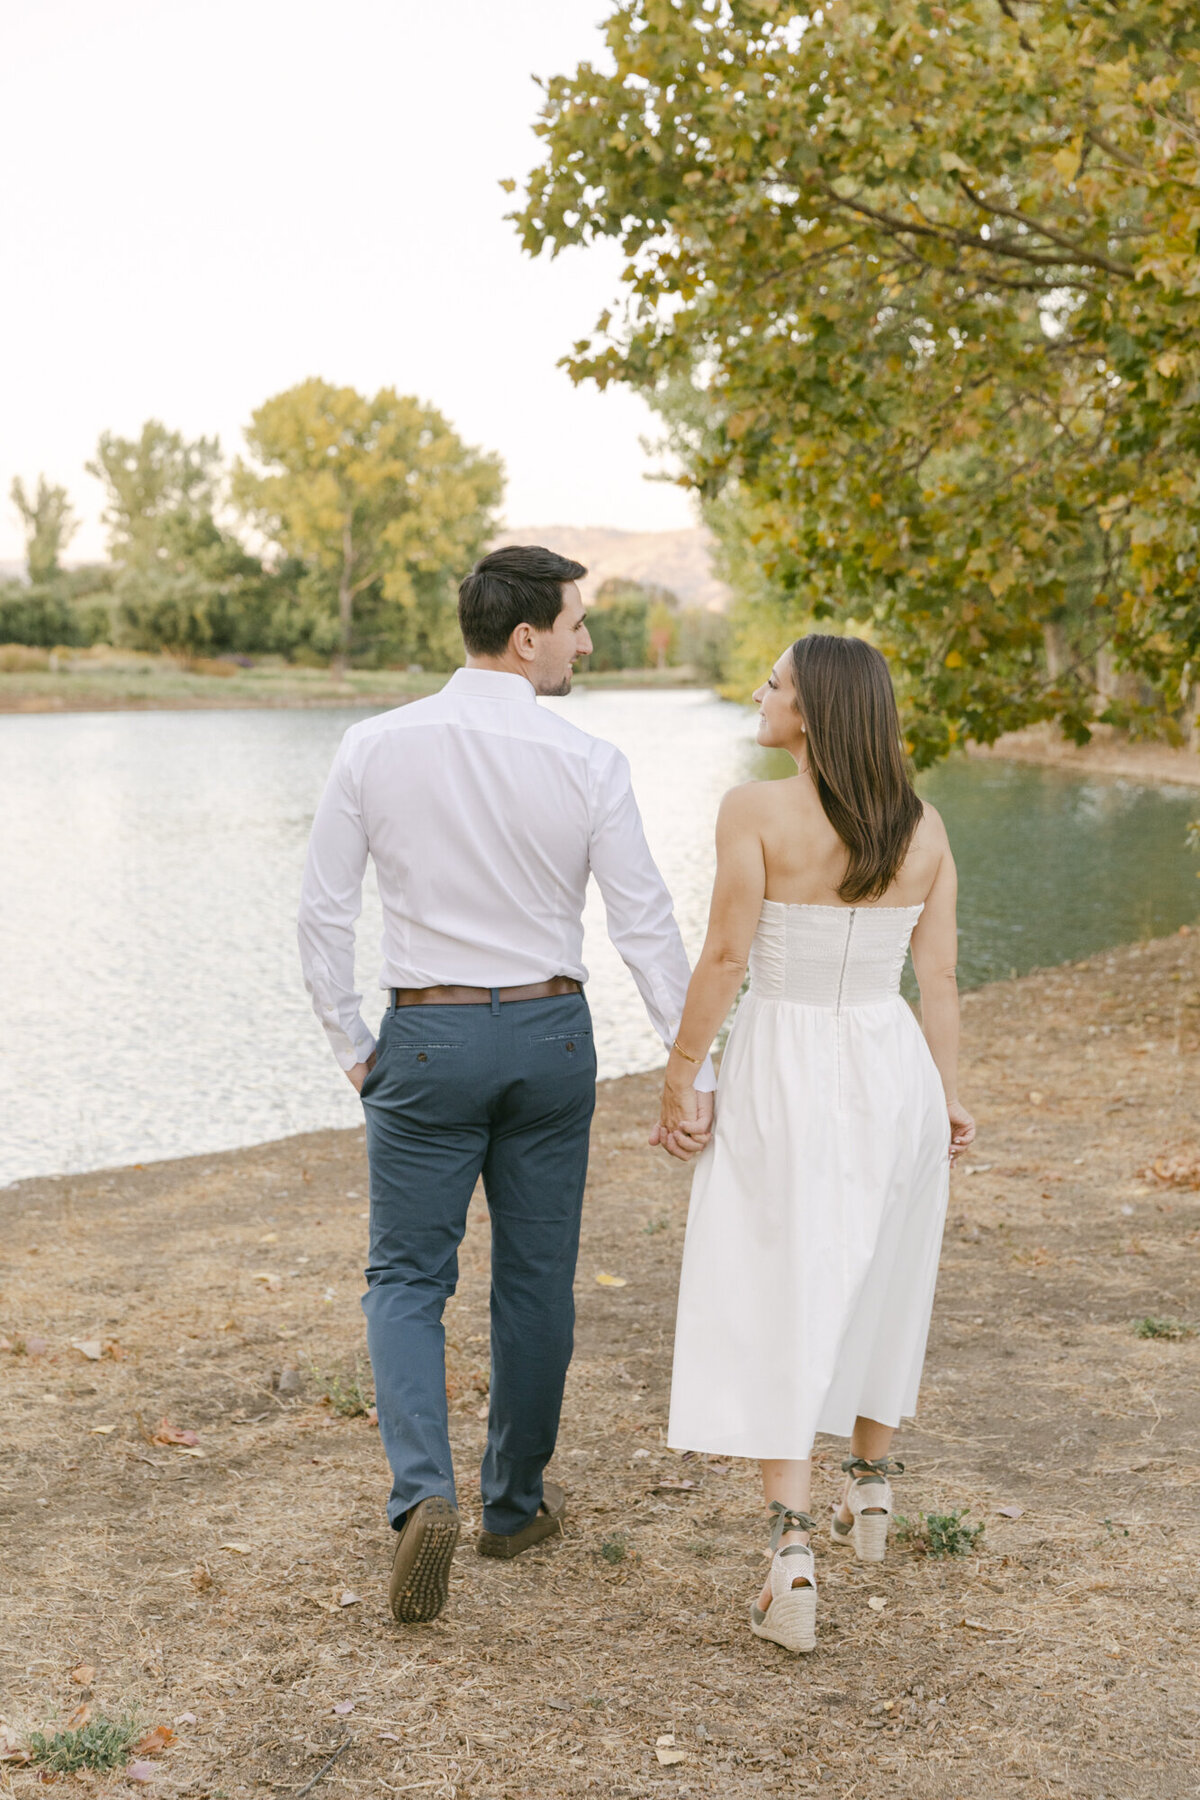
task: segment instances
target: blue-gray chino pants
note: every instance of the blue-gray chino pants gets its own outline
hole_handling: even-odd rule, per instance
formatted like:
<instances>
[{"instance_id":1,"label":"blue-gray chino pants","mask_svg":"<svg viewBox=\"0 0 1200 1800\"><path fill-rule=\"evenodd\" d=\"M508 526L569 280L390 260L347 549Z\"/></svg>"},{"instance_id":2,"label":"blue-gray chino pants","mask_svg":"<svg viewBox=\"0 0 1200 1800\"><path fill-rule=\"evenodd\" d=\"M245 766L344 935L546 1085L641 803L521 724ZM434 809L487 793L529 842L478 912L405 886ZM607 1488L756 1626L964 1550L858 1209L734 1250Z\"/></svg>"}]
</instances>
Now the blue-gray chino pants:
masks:
<instances>
[{"instance_id":1,"label":"blue-gray chino pants","mask_svg":"<svg viewBox=\"0 0 1200 1800\"><path fill-rule=\"evenodd\" d=\"M458 1280L458 1253L473 1189L481 1174L492 1222L491 1380L487 1446L481 1470L484 1529L510 1535L532 1520L542 1501L542 1471L553 1453L574 1329L573 1288L595 1087L595 1058L589 1009L582 994L501 1003L494 992L491 1004L389 1007L381 1027L376 1064L363 1085L370 1181L370 1247L364 1308L382 1440L394 1477L387 1515L397 1529L412 1506L433 1495L456 1499L448 1432L442 1314Z\"/></svg>"}]
</instances>

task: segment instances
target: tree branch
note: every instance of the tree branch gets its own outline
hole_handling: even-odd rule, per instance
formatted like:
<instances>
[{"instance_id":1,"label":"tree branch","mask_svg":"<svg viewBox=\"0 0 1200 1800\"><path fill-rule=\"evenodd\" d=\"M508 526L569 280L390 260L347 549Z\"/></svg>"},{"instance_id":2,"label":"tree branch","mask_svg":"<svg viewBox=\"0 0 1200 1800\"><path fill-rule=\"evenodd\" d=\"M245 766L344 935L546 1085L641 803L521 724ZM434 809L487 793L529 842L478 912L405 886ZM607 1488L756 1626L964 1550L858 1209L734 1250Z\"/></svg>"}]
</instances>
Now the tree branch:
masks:
<instances>
[{"instance_id":1,"label":"tree branch","mask_svg":"<svg viewBox=\"0 0 1200 1800\"><path fill-rule=\"evenodd\" d=\"M1072 260L1103 268L1116 275L1132 277L1136 272L1132 264L1119 263L1096 252L1091 252L1067 235L1050 226L1030 218L1019 211L990 202L975 193L963 175L959 174L959 185L974 205L994 216L1004 217L1018 223L1072 253Z\"/></svg>"}]
</instances>

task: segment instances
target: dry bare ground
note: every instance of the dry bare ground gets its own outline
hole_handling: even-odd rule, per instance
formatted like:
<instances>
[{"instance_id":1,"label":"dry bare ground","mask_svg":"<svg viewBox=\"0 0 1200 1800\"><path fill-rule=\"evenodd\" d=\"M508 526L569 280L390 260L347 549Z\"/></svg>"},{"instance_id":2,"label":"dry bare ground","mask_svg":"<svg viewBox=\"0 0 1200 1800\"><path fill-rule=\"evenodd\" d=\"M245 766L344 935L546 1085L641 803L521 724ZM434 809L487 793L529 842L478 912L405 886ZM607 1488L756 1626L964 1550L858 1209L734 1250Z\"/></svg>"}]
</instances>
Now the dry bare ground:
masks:
<instances>
[{"instance_id":1,"label":"dry bare ground","mask_svg":"<svg viewBox=\"0 0 1200 1800\"><path fill-rule=\"evenodd\" d=\"M764 1570L762 1503L747 1465L673 1455L663 1447L673 1295L689 1176L643 1147L656 1083L633 1077L602 1090L580 1269L578 1344L555 1471L572 1495L567 1537L507 1565L477 1558L464 1534L446 1614L430 1627L399 1630L386 1615L385 1471L377 1430L344 1414L364 1352L358 1304L367 1184L360 1133L326 1133L224 1155L21 1185L0 1195L5 1219L3 1541L5 1715L12 1742L61 1725L78 1705L174 1728L148 1791L166 1795L391 1794L455 1797L819 1794L961 1800L1047 1796L1169 1800L1196 1793L1197 1340L1139 1340L1132 1321L1147 1314L1197 1322L1197 1050L1200 1043L1200 936L1186 934L969 996L964 1090L982 1122L977 1154L956 1180L919 1422L902 1435L904 1513L967 1507L986 1532L972 1555L935 1561L897 1545L876 1571L821 1543L818 1652L798 1660L749 1636L745 1612ZM486 1388L487 1216L477 1207L448 1324L453 1432L468 1527ZM41 1792L35 1768L3 1764L2 1791ZM819 1508L833 1498L840 1445L822 1446ZM63 1779L131 1793L127 1776ZM294 1398L271 1387L282 1368L303 1377ZM154 1442L164 1419L198 1444Z\"/></svg>"}]
</instances>

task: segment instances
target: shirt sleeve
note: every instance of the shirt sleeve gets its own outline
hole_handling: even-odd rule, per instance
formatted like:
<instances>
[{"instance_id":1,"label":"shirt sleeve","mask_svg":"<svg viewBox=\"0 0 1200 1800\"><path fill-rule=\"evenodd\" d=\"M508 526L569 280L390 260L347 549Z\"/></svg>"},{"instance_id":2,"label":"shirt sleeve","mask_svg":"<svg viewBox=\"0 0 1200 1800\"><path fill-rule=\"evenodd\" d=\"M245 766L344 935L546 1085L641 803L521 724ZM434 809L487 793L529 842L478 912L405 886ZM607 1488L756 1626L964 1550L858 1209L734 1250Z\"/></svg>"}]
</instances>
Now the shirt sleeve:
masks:
<instances>
[{"instance_id":1,"label":"shirt sleeve","mask_svg":"<svg viewBox=\"0 0 1200 1800\"><path fill-rule=\"evenodd\" d=\"M590 864L606 906L608 935L634 978L654 1029L669 1050L677 1034L690 978L689 963L674 915L671 897L650 852L632 789L627 759L616 751L597 779L594 818L590 846ZM717 1083L710 1058L706 1058L693 1083L698 1091L713 1091Z\"/></svg>"},{"instance_id":2,"label":"shirt sleeve","mask_svg":"<svg viewBox=\"0 0 1200 1800\"><path fill-rule=\"evenodd\" d=\"M298 923L298 943L305 984L339 1065L346 1070L368 1059L376 1042L360 1014L361 996L354 988L355 925L361 910L361 889L369 849L346 743L343 739L314 819L302 881Z\"/></svg>"}]
</instances>

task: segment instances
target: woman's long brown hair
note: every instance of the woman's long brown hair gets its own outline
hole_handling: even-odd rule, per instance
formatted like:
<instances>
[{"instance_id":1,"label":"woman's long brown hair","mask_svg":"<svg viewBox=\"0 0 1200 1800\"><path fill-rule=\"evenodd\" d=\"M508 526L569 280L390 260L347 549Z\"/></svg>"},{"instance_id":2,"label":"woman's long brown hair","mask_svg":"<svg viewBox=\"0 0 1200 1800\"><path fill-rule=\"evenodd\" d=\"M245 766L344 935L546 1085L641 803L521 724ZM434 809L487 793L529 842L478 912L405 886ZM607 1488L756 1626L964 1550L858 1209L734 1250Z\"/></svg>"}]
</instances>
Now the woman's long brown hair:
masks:
<instances>
[{"instance_id":1,"label":"woman's long brown hair","mask_svg":"<svg viewBox=\"0 0 1200 1800\"><path fill-rule=\"evenodd\" d=\"M877 649L859 638L812 634L800 638L791 646L796 702L806 728L808 763L825 814L850 855L838 895L847 905L878 898L892 885L905 859L924 808L912 785L891 678L885 659Z\"/></svg>"}]
</instances>

